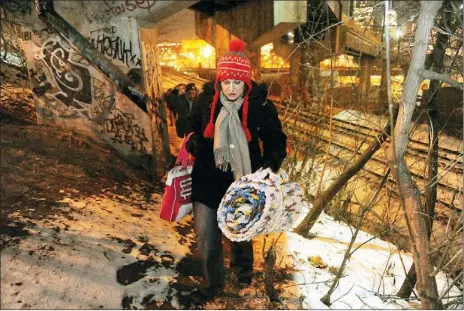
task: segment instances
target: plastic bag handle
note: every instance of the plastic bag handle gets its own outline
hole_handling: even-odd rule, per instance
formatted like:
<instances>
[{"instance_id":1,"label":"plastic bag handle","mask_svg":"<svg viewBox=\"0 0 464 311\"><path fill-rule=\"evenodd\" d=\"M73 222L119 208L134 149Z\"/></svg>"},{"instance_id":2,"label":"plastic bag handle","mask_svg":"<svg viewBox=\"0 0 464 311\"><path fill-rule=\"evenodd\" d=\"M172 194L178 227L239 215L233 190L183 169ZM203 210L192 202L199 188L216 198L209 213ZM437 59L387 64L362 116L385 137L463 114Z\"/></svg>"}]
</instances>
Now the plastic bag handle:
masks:
<instances>
[{"instance_id":1,"label":"plastic bag handle","mask_svg":"<svg viewBox=\"0 0 464 311\"><path fill-rule=\"evenodd\" d=\"M188 165L192 165L194 163L193 162L186 149L186 144L189 139L194 133L195 132L192 132L187 135L186 135L184 139L175 164L177 165L181 164L183 169L186 169Z\"/></svg>"}]
</instances>

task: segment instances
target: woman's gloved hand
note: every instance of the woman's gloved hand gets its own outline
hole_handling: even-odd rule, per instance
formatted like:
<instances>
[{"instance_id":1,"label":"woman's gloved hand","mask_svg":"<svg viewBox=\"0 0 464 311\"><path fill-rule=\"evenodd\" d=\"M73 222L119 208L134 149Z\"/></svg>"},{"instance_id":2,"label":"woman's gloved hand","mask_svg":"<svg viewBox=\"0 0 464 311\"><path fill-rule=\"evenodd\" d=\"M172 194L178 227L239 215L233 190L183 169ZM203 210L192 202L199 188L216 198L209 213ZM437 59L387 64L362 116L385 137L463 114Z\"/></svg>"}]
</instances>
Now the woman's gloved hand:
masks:
<instances>
[{"instance_id":1,"label":"woman's gloved hand","mask_svg":"<svg viewBox=\"0 0 464 311\"><path fill-rule=\"evenodd\" d=\"M263 162L262 169L270 168L273 171L271 172L277 173L280 168L282 161L281 157L277 154L279 153L272 153L265 157Z\"/></svg>"},{"instance_id":2,"label":"woman's gloved hand","mask_svg":"<svg viewBox=\"0 0 464 311\"><path fill-rule=\"evenodd\" d=\"M186 148L187 150L193 157L198 158L198 157L202 152L204 148L204 144L205 145L203 136L198 134L193 134L189 139L186 144Z\"/></svg>"}]
</instances>

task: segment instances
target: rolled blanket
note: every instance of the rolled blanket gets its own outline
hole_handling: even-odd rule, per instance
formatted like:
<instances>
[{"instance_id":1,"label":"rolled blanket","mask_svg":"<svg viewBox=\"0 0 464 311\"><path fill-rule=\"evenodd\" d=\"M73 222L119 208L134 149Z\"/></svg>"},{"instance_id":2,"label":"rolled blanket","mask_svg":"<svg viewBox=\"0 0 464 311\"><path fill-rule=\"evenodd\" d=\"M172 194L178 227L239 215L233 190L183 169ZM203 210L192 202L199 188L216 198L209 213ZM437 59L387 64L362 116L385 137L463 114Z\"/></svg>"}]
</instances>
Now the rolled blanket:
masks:
<instances>
[{"instance_id":1,"label":"rolled blanket","mask_svg":"<svg viewBox=\"0 0 464 311\"><path fill-rule=\"evenodd\" d=\"M228 189L219 206L217 216L219 227L226 237L232 241L243 241L250 240L255 237L264 234L291 230L298 225L309 211L309 205L304 201L303 191L300 186L296 183L288 181L288 175L281 169L277 175L273 173L269 168L265 170L258 170L256 173L247 175L234 182Z\"/></svg>"}]
</instances>

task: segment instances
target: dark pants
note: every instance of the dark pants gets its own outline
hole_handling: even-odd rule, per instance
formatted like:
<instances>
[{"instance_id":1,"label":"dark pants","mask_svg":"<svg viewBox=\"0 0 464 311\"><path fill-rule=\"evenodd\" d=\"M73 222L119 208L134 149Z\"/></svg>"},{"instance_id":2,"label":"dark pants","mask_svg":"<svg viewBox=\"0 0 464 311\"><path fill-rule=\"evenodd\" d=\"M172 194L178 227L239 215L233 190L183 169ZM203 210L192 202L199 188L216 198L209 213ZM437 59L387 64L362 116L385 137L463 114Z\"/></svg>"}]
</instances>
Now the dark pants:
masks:
<instances>
[{"instance_id":1,"label":"dark pants","mask_svg":"<svg viewBox=\"0 0 464 311\"><path fill-rule=\"evenodd\" d=\"M222 234L218 226L217 219L217 210L210 208L203 204L198 202L193 202L194 228L197 240L199 254L201 261L201 267L204 278L205 286L209 288L223 288L225 280L225 272L223 256L223 250L221 240ZM252 241L244 242L231 242L231 267L237 269L238 273L238 277L251 275L253 268L253 250Z\"/></svg>"}]
</instances>

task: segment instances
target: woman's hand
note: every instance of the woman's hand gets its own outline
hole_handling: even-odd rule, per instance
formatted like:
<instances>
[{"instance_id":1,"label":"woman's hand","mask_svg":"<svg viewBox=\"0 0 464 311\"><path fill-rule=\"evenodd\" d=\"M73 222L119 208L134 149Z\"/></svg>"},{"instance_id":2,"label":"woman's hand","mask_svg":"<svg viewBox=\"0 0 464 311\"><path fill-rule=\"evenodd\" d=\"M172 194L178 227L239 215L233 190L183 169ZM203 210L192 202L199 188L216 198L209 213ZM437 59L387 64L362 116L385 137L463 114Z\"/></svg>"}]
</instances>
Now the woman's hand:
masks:
<instances>
[{"instance_id":1,"label":"woman's hand","mask_svg":"<svg viewBox=\"0 0 464 311\"><path fill-rule=\"evenodd\" d=\"M193 157L198 158L198 157L202 152L204 148L204 139L202 135L198 134L193 134L189 139L186 144L186 148L187 150Z\"/></svg>"},{"instance_id":2,"label":"woman's hand","mask_svg":"<svg viewBox=\"0 0 464 311\"><path fill-rule=\"evenodd\" d=\"M269 168L273 171L271 172L277 173L280 168L282 161L280 156L276 153L271 153L265 158L262 167L262 169L266 169Z\"/></svg>"}]
</instances>

